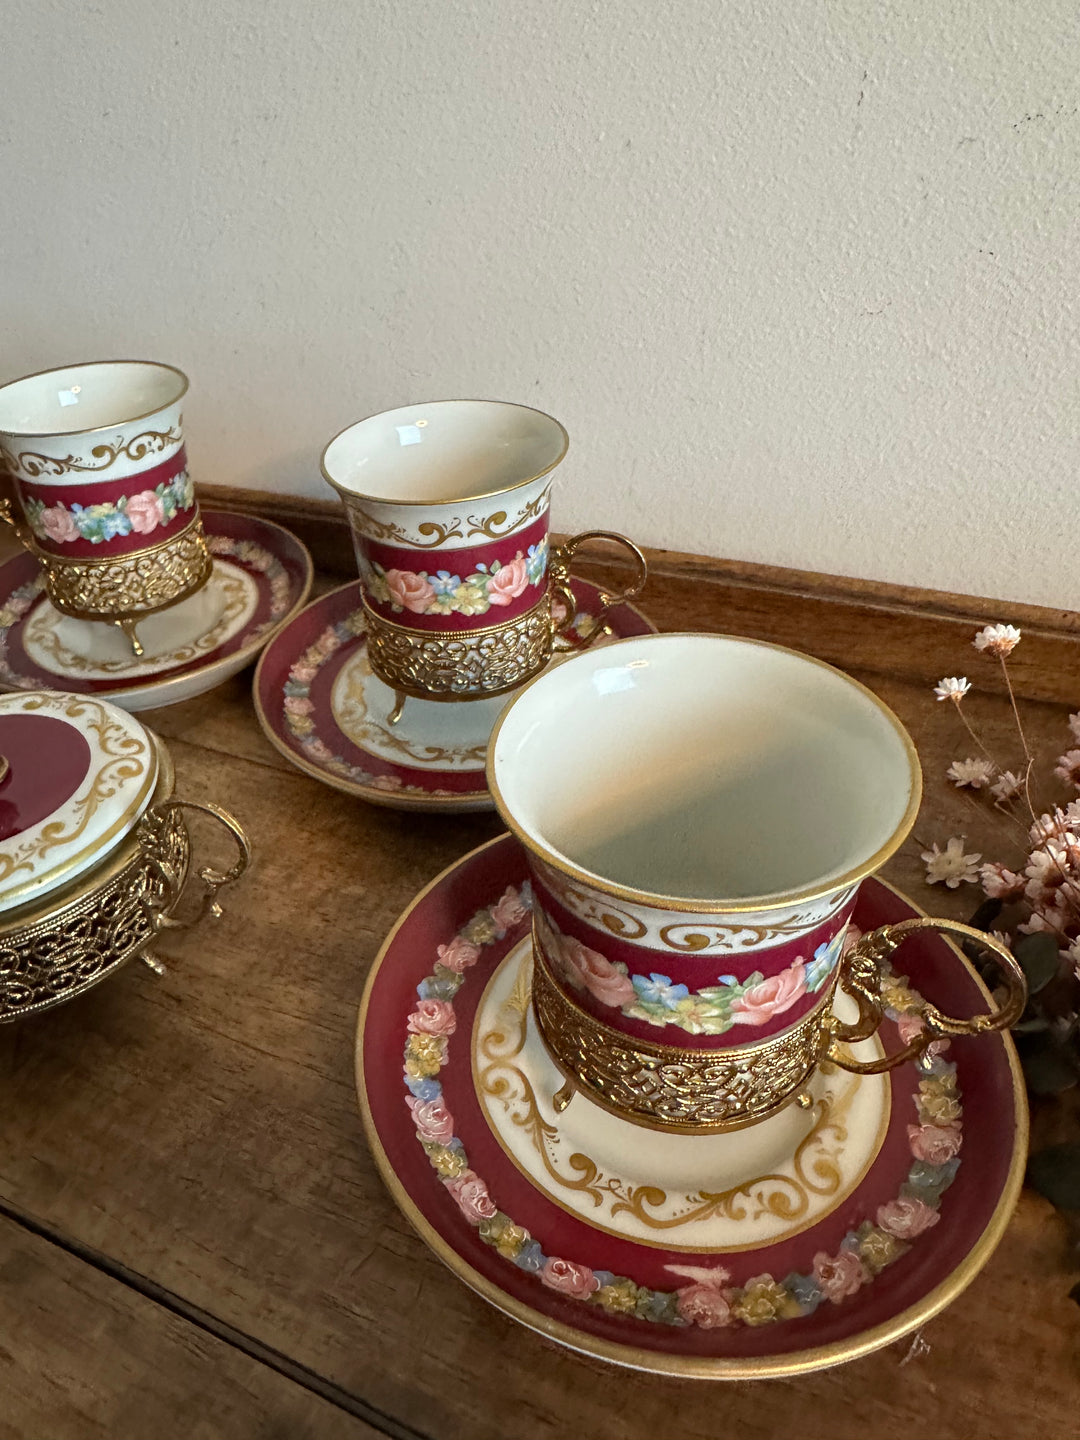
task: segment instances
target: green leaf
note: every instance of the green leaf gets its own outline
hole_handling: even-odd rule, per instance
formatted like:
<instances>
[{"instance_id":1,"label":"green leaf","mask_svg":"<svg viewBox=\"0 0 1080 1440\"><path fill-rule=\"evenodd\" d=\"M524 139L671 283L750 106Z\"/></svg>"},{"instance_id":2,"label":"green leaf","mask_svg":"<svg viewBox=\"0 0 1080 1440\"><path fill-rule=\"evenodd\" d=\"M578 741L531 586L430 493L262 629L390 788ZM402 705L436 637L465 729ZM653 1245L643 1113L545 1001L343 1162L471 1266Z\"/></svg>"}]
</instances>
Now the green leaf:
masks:
<instances>
[{"instance_id":1,"label":"green leaf","mask_svg":"<svg viewBox=\"0 0 1080 1440\"><path fill-rule=\"evenodd\" d=\"M1057 976L1059 968L1058 944L1053 936L1044 931L1026 935L1014 943L1012 948L1015 957L1020 964L1027 980L1029 994L1036 994Z\"/></svg>"},{"instance_id":2,"label":"green leaf","mask_svg":"<svg viewBox=\"0 0 1080 1440\"><path fill-rule=\"evenodd\" d=\"M1025 1043L1021 1053L1021 1059L1027 1085L1033 1094L1045 1095L1056 1094L1077 1084L1079 1077L1075 1060L1049 1034L1030 1038L1030 1043Z\"/></svg>"},{"instance_id":3,"label":"green leaf","mask_svg":"<svg viewBox=\"0 0 1080 1440\"><path fill-rule=\"evenodd\" d=\"M1080 1143L1067 1143L1051 1146L1031 1156L1028 1164L1027 1179L1030 1185L1059 1209L1070 1210L1080 1210Z\"/></svg>"}]
</instances>

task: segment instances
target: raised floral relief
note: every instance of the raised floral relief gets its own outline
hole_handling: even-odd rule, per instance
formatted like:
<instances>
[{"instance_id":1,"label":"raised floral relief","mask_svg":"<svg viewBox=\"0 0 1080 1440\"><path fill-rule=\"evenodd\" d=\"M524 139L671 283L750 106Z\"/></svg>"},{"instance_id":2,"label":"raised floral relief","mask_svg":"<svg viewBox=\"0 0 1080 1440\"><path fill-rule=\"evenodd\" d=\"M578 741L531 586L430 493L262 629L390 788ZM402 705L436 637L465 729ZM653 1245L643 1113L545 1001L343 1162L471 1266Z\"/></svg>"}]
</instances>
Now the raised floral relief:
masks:
<instances>
[{"instance_id":1,"label":"raised floral relief","mask_svg":"<svg viewBox=\"0 0 1080 1440\"><path fill-rule=\"evenodd\" d=\"M818 946L811 960L799 958L781 972L767 978L758 970L740 982L732 975L719 975L716 985L691 993L687 986L659 973L629 975L625 962L615 962L556 929L542 910L537 911L537 924L543 948L558 976L573 989L590 993L600 1003L620 1010L622 1015L660 1027L673 1025L693 1034L722 1035L737 1025L760 1027L793 1007L805 994L818 994L830 980L840 956L853 939L852 927L843 928L831 940Z\"/></svg>"},{"instance_id":2,"label":"raised floral relief","mask_svg":"<svg viewBox=\"0 0 1080 1440\"><path fill-rule=\"evenodd\" d=\"M171 523L178 512L192 509L195 503L194 485L185 469L167 483L120 498L116 501L87 506L74 503L69 508L61 501L49 506L36 497L27 497L25 504L28 522L35 536L55 544L66 544L85 539L95 545L132 534L148 534Z\"/></svg>"},{"instance_id":3,"label":"raised floral relief","mask_svg":"<svg viewBox=\"0 0 1080 1440\"><path fill-rule=\"evenodd\" d=\"M547 571L548 542L546 537L536 544L529 546L527 554L519 550L512 560L504 563L496 560L480 565L464 578L447 570L413 572L394 568L386 570L373 561L362 566L365 588L375 600L388 605L397 613L406 611L422 615L485 615L492 607L505 608L522 595L528 586L540 586Z\"/></svg>"},{"instance_id":4,"label":"raised floral relief","mask_svg":"<svg viewBox=\"0 0 1080 1440\"><path fill-rule=\"evenodd\" d=\"M929 1050L912 1063L920 1079L914 1099L917 1123L907 1127L913 1161L898 1194L845 1234L835 1252L817 1250L803 1270L793 1270L779 1280L766 1271L733 1285L730 1272L719 1264L664 1266L681 1285L662 1291L576 1259L545 1255L540 1242L499 1208L484 1179L471 1169L463 1142L456 1136L438 1076L448 1062L453 1000L485 946L504 939L533 902L527 882L519 891L511 885L493 905L479 911L450 942L438 946L432 972L417 987L418 1004L407 1018L404 1063L405 1098L418 1138L436 1175L478 1236L506 1260L568 1298L637 1321L705 1329L761 1326L811 1315L821 1304L844 1305L909 1250L911 1243L939 1222L941 1199L958 1172L962 1112L955 1065ZM910 1030L924 1026L922 998L884 964L882 990L888 1018ZM940 1121L940 1099L947 1100L951 1118ZM613 976L590 964L602 981L613 983ZM437 1014L439 1034L426 1028Z\"/></svg>"}]
</instances>

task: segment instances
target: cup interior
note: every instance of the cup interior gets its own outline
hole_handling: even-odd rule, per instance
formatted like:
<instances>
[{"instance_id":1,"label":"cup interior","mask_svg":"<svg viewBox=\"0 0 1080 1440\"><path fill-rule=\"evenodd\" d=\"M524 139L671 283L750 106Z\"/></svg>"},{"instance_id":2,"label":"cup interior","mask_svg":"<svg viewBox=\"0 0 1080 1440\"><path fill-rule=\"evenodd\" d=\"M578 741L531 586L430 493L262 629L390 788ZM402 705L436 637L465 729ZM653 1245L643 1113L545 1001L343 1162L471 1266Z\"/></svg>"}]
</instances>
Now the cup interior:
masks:
<instances>
[{"instance_id":1,"label":"cup interior","mask_svg":"<svg viewBox=\"0 0 1080 1440\"><path fill-rule=\"evenodd\" d=\"M173 367L152 362L110 361L76 365L25 377L0 388L0 433L38 436L65 435L117 425L150 416L179 400L187 390L187 378Z\"/></svg>"},{"instance_id":2,"label":"cup interior","mask_svg":"<svg viewBox=\"0 0 1080 1440\"><path fill-rule=\"evenodd\" d=\"M914 820L922 779L913 745L897 718L868 690L832 667L779 647L728 636L664 635L629 639L561 662L524 689L506 708L489 745L489 782L503 817L532 849L561 869L602 880L610 892L722 906L807 899L870 873L901 842Z\"/></svg>"},{"instance_id":3,"label":"cup interior","mask_svg":"<svg viewBox=\"0 0 1080 1440\"><path fill-rule=\"evenodd\" d=\"M464 400L427 403L388 411L358 422L331 440L322 457L325 478L342 492L371 500L411 504L453 503L497 494L540 477L560 462L568 446L566 431L553 417L525 406L503 402Z\"/></svg>"}]
</instances>

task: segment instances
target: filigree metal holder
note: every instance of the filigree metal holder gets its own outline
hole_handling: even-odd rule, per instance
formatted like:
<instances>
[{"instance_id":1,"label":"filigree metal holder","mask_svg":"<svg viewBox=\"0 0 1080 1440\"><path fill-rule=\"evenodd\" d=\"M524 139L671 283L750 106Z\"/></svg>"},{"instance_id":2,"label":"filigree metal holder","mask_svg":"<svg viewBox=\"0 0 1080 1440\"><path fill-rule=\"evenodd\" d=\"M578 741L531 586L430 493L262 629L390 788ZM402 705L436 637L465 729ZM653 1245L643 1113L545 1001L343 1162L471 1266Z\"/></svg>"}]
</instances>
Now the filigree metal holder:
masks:
<instances>
[{"instance_id":1,"label":"filigree metal holder","mask_svg":"<svg viewBox=\"0 0 1080 1440\"><path fill-rule=\"evenodd\" d=\"M92 874L67 901L50 896L11 912L0 929L0 1024L62 1004L101 982L131 959L140 958L158 974L166 967L151 947L163 932L196 924L204 917L221 915L216 892L241 877L250 862L250 844L235 818L217 806L167 798L152 805L103 875ZM177 920L172 913L185 889L191 862L191 840L181 811L186 808L208 813L228 830L238 847L238 861L226 872L207 866L197 872L205 890L197 915L190 921Z\"/></svg>"}]
</instances>

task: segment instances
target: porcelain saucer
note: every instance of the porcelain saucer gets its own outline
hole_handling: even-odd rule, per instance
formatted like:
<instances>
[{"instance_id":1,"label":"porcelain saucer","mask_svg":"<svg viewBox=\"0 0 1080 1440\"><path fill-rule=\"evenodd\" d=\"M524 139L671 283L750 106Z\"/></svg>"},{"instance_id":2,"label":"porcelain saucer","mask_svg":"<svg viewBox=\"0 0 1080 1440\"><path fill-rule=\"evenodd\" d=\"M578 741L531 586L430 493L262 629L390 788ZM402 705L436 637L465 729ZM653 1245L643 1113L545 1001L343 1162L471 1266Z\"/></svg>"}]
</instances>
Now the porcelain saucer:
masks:
<instances>
[{"instance_id":1,"label":"porcelain saucer","mask_svg":"<svg viewBox=\"0 0 1080 1440\"><path fill-rule=\"evenodd\" d=\"M243 514L202 510L202 519L214 563L211 578L197 594L140 622L137 632L145 653L137 658L115 626L62 616L45 597L43 576L31 555L22 552L0 565L0 690L47 688L100 696L132 712L174 703L201 694L226 680L251 661L279 627L301 610L312 582L312 563L306 548L291 533L275 523Z\"/></svg>"},{"instance_id":2,"label":"porcelain saucer","mask_svg":"<svg viewBox=\"0 0 1080 1440\"><path fill-rule=\"evenodd\" d=\"M269 739L288 760L324 783L369 801L394 808L464 812L494 808L486 784L485 761L488 736L508 696L455 704L409 699L397 724L389 724L395 694L372 673L367 657L360 604L360 586L357 580L317 598L280 632L261 657L254 681L255 710ZM654 632L655 628L633 605L616 606L607 617L613 634L620 637ZM571 581L580 606L574 626L587 635L600 600L598 588L576 577Z\"/></svg>"},{"instance_id":3,"label":"porcelain saucer","mask_svg":"<svg viewBox=\"0 0 1080 1440\"><path fill-rule=\"evenodd\" d=\"M1007 1035L964 1038L884 1077L821 1072L814 1078L805 1110L793 1106L761 1124L723 1136L681 1136L649 1130L603 1113L580 1094L557 1116L550 1099L561 1080L532 1029L529 1013L528 889L523 852L505 835L464 857L423 890L396 924L369 974L359 1017L356 1055L359 1102L369 1146L391 1195L421 1236L460 1278L506 1314L572 1349L645 1370L718 1380L788 1375L835 1365L883 1346L926 1323L972 1281L1004 1233L1022 1184L1027 1134L1026 1100L1015 1051ZM889 1021L859 1058L900 1045L899 1031L917 1021L922 992L957 1015L985 1007L988 996L971 967L949 943L928 932L900 951L905 973L886 976ZM868 880L860 893L854 920L863 930L919 912L883 881Z\"/></svg>"}]
</instances>

